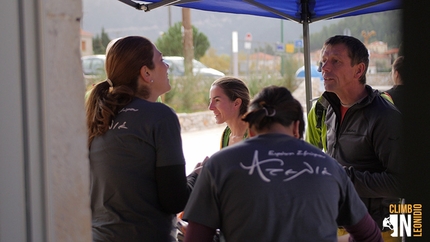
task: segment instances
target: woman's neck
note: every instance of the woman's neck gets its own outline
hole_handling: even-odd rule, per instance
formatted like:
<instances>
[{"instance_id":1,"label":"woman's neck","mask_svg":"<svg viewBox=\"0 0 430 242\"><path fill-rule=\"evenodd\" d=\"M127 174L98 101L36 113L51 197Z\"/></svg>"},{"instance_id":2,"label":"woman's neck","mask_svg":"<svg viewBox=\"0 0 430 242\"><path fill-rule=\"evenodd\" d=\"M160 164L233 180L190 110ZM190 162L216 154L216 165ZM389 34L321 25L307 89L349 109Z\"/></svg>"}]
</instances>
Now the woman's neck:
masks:
<instances>
[{"instance_id":1,"label":"woman's neck","mask_svg":"<svg viewBox=\"0 0 430 242\"><path fill-rule=\"evenodd\" d=\"M248 124L240 119L237 119L233 122L227 122L228 127L230 128L231 132L230 136L241 137L243 137L245 134L248 128Z\"/></svg>"},{"instance_id":2,"label":"woman's neck","mask_svg":"<svg viewBox=\"0 0 430 242\"><path fill-rule=\"evenodd\" d=\"M230 129L231 133L230 131L229 141L228 144L229 146L242 141L242 140L246 138L247 128L248 130L248 124L245 122L239 119L237 119L236 122L230 123L232 122L228 122L227 124Z\"/></svg>"},{"instance_id":3,"label":"woman's neck","mask_svg":"<svg viewBox=\"0 0 430 242\"><path fill-rule=\"evenodd\" d=\"M292 124L289 126L284 126L278 123L275 123L270 126L272 127L256 132L258 134L285 134L294 137L294 125Z\"/></svg>"}]
</instances>

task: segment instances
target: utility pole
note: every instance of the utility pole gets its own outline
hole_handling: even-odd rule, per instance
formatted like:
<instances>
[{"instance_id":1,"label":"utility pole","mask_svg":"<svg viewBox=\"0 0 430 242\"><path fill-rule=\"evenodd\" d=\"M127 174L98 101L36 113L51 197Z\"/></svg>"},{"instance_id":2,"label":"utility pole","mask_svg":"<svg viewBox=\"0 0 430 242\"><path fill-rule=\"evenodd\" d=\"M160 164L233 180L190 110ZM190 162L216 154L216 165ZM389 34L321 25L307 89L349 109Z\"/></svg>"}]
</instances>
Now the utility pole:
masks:
<instances>
[{"instance_id":1,"label":"utility pole","mask_svg":"<svg viewBox=\"0 0 430 242\"><path fill-rule=\"evenodd\" d=\"M193 74L192 69L193 71L192 60L194 59L193 38L193 31L191 21L191 10L188 8L182 8L182 23L184 31L183 32L183 47L185 74L186 76L191 75Z\"/></svg>"},{"instance_id":2,"label":"utility pole","mask_svg":"<svg viewBox=\"0 0 430 242\"><path fill-rule=\"evenodd\" d=\"M172 26L172 22L171 11L171 7L169 4L168 9L168 22L169 30Z\"/></svg>"},{"instance_id":3,"label":"utility pole","mask_svg":"<svg viewBox=\"0 0 430 242\"><path fill-rule=\"evenodd\" d=\"M281 54L281 70L280 70L282 78L284 75L285 70L284 65L285 60L284 62L285 56L284 58L285 53L283 51ZM281 44L285 49L284 38L284 34L283 19L281 19L281 37L280 42L281 40Z\"/></svg>"}]
</instances>

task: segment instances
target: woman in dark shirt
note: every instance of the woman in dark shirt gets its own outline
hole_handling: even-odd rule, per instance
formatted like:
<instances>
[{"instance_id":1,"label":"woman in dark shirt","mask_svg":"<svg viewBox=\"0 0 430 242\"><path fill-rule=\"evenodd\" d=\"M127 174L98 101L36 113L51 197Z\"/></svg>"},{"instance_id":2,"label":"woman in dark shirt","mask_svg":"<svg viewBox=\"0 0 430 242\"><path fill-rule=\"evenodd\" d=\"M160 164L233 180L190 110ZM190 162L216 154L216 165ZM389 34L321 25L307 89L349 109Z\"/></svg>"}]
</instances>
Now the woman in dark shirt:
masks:
<instances>
[{"instance_id":1,"label":"woman in dark shirt","mask_svg":"<svg viewBox=\"0 0 430 242\"><path fill-rule=\"evenodd\" d=\"M404 74L404 68L403 66L404 58L403 56L399 56L393 63L392 65L392 69L391 76L394 83L393 87L390 89L386 91L391 97L393 100L395 106L403 113L405 107L404 92L403 78Z\"/></svg>"},{"instance_id":2,"label":"woman in dark shirt","mask_svg":"<svg viewBox=\"0 0 430 242\"><path fill-rule=\"evenodd\" d=\"M152 42L143 37L131 36L116 40L107 53L106 62L107 80L96 85L90 94L86 103L90 168L90 182L93 241L175 241L175 235L171 235L174 225L175 214L183 210L197 175L196 171L185 177L185 160L183 155L179 121L174 111L167 106L156 101L160 95L167 92L171 89L168 77L168 65L164 63L162 55Z\"/></svg>"}]
</instances>

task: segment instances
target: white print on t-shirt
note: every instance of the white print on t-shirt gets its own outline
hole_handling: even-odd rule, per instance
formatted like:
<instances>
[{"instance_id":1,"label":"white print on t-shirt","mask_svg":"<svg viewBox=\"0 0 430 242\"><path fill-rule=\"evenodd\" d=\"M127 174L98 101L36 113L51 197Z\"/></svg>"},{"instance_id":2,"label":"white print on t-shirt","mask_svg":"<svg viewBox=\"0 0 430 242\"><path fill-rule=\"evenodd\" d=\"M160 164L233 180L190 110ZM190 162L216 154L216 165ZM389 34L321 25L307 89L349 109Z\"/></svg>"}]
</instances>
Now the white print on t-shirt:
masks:
<instances>
[{"instance_id":1,"label":"white print on t-shirt","mask_svg":"<svg viewBox=\"0 0 430 242\"><path fill-rule=\"evenodd\" d=\"M140 111L139 110L134 108L122 108L118 113L131 111L136 112Z\"/></svg>"},{"instance_id":2,"label":"white print on t-shirt","mask_svg":"<svg viewBox=\"0 0 430 242\"><path fill-rule=\"evenodd\" d=\"M277 168L267 168L263 171L260 165L268 163L278 163L282 168L284 165L284 161L280 159L276 158L267 159L265 160L259 161L258 156L258 150L255 150L253 160L251 166L246 166L240 162L241 167L246 170L249 170L249 175L253 175L255 168L258 174L263 181L268 182L272 181L264 174L268 172L268 175L273 177L279 174L283 174L286 178L282 181L288 181L292 180L305 173L319 175L327 175L331 176L326 167L325 166L321 172L319 166L313 167L307 162L303 161L305 168L299 171L291 169ZM284 154L295 155L290 153L286 153ZM304 154L301 151L300 154ZM295 154L299 156L299 153Z\"/></svg>"},{"instance_id":3,"label":"white print on t-shirt","mask_svg":"<svg viewBox=\"0 0 430 242\"><path fill-rule=\"evenodd\" d=\"M126 127L126 123L125 121L121 124L119 126L119 122L114 123L114 122L112 119L111 126L110 124L109 129L128 129L127 125Z\"/></svg>"},{"instance_id":4,"label":"white print on t-shirt","mask_svg":"<svg viewBox=\"0 0 430 242\"><path fill-rule=\"evenodd\" d=\"M126 127L126 123L125 121L121 124L119 126L119 122L114 123L114 122L112 119L111 126L110 124L109 129L128 129L127 125ZM130 108L122 108L119 112L119 113L123 112L127 112L131 111L134 112L138 112L139 110L140 109Z\"/></svg>"},{"instance_id":5,"label":"white print on t-shirt","mask_svg":"<svg viewBox=\"0 0 430 242\"><path fill-rule=\"evenodd\" d=\"M269 156L277 156L275 157L284 156L295 156L293 155L302 156L311 156L325 159L326 157L326 156L319 154L307 151L298 150L297 153L291 152L283 152L285 151L276 152L272 150L271 149L268 153Z\"/></svg>"}]
</instances>

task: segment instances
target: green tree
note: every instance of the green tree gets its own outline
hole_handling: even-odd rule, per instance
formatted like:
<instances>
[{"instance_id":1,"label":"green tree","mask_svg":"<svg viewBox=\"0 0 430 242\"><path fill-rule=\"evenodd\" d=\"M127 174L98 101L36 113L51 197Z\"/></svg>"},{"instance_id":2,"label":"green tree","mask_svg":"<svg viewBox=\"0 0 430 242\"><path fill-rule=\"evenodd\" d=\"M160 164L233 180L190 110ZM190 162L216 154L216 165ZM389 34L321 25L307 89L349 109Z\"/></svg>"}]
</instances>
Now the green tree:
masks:
<instances>
[{"instance_id":1,"label":"green tree","mask_svg":"<svg viewBox=\"0 0 430 242\"><path fill-rule=\"evenodd\" d=\"M182 33L181 28L182 30L182 22L176 22L173 26L169 28L167 32L157 39L155 44L160 51L166 56L183 56ZM193 28L193 36L194 58L198 60L206 53L210 46L209 40L206 35L198 31L196 27L192 26Z\"/></svg>"},{"instance_id":2,"label":"green tree","mask_svg":"<svg viewBox=\"0 0 430 242\"><path fill-rule=\"evenodd\" d=\"M105 31L103 27L100 35L97 34L93 39L93 50L94 54L105 54L106 48L106 47L111 40L108 35Z\"/></svg>"}]
</instances>

